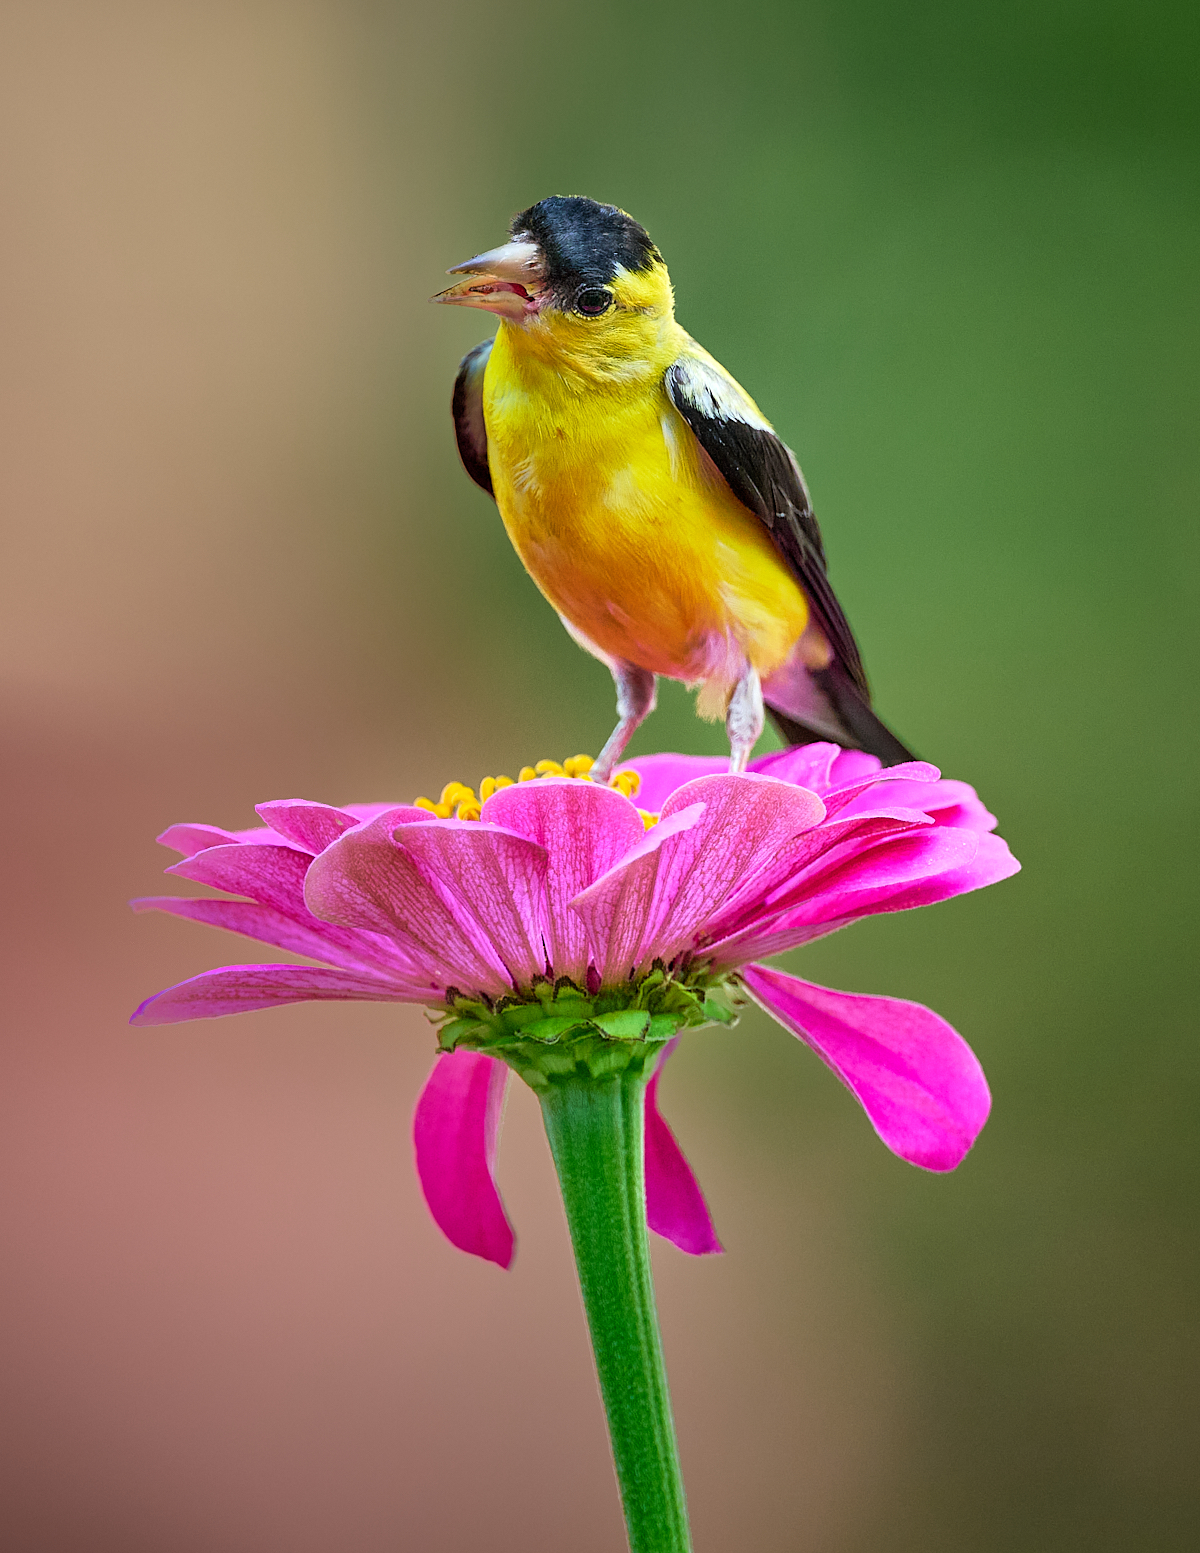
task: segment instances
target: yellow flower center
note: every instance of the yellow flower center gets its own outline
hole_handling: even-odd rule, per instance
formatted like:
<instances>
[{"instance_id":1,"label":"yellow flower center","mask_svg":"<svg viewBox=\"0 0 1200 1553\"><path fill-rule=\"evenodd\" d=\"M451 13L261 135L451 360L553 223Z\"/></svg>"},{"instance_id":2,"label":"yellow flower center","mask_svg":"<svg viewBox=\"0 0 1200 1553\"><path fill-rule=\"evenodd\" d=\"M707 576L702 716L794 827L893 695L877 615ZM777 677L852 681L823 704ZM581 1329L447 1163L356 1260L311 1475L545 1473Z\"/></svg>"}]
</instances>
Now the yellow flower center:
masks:
<instances>
[{"instance_id":1,"label":"yellow flower center","mask_svg":"<svg viewBox=\"0 0 1200 1553\"><path fill-rule=\"evenodd\" d=\"M479 821L482 805L498 790L515 784L512 778L502 775L484 777L479 785L478 797L474 789L460 782L452 781L443 788L438 802L422 796L415 799L415 805L440 818L454 817L467 821ZM516 782L523 783L551 776L591 782L592 757L582 754L566 758L562 763L547 758L520 769ZM632 801L640 788L641 778L637 771L627 770L614 775L608 785ZM646 830L659 822L660 815L639 809Z\"/></svg>"}]
</instances>

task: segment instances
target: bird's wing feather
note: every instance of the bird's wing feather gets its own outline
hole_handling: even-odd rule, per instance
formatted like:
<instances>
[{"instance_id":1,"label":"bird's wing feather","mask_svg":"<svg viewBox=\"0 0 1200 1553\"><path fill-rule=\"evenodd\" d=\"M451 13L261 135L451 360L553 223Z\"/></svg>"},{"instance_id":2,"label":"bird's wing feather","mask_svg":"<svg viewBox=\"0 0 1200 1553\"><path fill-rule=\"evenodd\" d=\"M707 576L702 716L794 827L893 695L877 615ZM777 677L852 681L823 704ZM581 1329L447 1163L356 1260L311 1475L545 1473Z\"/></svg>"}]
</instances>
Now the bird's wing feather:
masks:
<instances>
[{"instance_id":1,"label":"bird's wing feather","mask_svg":"<svg viewBox=\"0 0 1200 1553\"><path fill-rule=\"evenodd\" d=\"M833 658L823 669L807 666L799 643L790 661L764 685L764 696L773 719L790 744L832 737L841 743L872 752L887 765L912 758L911 753L875 715L859 651L847 620L829 582L820 532L798 462L738 384L716 362L693 343L665 372L665 391L736 498L764 524L779 552L808 598L812 619L832 650Z\"/></svg>"},{"instance_id":2,"label":"bird's wing feather","mask_svg":"<svg viewBox=\"0 0 1200 1553\"><path fill-rule=\"evenodd\" d=\"M488 459L488 443L483 411L483 375L494 342L490 338L476 347L464 357L455 381L452 402L452 415L459 454L464 467L474 482L489 495L494 495Z\"/></svg>"},{"instance_id":3,"label":"bird's wing feather","mask_svg":"<svg viewBox=\"0 0 1200 1553\"><path fill-rule=\"evenodd\" d=\"M821 536L799 465L792 451L779 439L747 394L711 358L688 351L666 370L665 384L668 395L737 499L763 522L780 553L808 597L814 618L851 683L869 704L869 691L859 651L847 619L829 583Z\"/></svg>"}]
</instances>

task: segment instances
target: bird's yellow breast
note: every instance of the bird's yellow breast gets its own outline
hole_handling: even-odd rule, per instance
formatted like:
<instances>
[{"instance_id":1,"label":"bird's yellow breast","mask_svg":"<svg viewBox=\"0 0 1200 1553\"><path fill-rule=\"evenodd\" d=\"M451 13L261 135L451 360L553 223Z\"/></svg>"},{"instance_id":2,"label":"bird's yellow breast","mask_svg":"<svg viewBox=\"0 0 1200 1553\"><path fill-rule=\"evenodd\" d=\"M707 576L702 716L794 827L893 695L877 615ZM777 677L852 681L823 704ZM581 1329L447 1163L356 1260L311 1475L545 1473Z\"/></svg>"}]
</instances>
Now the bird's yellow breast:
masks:
<instances>
[{"instance_id":1,"label":"bird's yellow breast","mask_svg":"<svg viewBox=\"0 0 1200 1553\"><path fill-rule=\"evenodd\" d=\"M497 503L511 541L538 587L572 628L599 652L674 678L711 684L716 712L748 661L764 678L785 662L808 621L806 599L759 520L739 503L706 459L686 422L668 400L662 374L688 337L674 325L660 352L666 359L630 361L627 372L582 381L523 348L502 325L488 362L483 389L489 462Z\"/></svg>"}]
</instances>

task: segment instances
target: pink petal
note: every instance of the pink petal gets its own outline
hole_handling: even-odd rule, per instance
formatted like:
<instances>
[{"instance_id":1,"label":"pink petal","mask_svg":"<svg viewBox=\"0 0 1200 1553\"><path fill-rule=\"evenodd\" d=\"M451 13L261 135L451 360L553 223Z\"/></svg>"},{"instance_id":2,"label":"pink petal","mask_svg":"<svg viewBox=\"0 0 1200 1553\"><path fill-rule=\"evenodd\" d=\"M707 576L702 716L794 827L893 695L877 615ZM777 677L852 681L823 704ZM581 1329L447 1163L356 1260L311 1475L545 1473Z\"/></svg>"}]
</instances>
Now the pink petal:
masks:
<instances>
[{"instance_id":1,"label":"pink petal","mask_svg":"<svg viewBox=\"0 0 1200 1553\"><path fill-rule=\"evenodd\" d=\"M917 805L930 814L937 824L988 832L995 830L999 821L984 805L971 785L963 781L943 778L933 786L932 792L917 795Z\"/></svg>"},{"instance_id":2,"label":"pink petal","mask_svg":"<svg viewBox=\"0 0 1200 1553\"><path fill-rule=\"evenodd\" d=\"M550 961L557 975L567 975L583 986L588 964L588 939L580 916L567 908L572 900L645 839L644 827L634 804L612 789L576 780L543 779L502 789L487 800L482 812L484 821L506 827L543 847L548 855L546 878L547 905L546 938Z\"/></svg>"},{"instance_id":3,"label":"pink petal","mask_svg":"<svg viewBox=\"0 0 1200 1553\"><path fill-rule=\"evenodd\" d=\"M383 934L396 944L412 967L439 986L498 995L512 990L512 981L495 949L464 901L453 911L421 871L418 860L391 837L397 811L403 817L407 810L388 810L345 833L311 862L305 880L305 900L315 916L339 926ZM429 829L452 822L428 821ZM425 827L413 824L413 832Z\"/></svg>"},{"instance_id":4,"label":"pink petal","mask_svg":"<svg viewBox=\"0 0 1200 1553\"><path fill-rule=\"evenodd\" d=\"M704 804L695 804L661 821L622 862L570 902L570 909L580 915L602 983L625 981L635 966L654 895L661 849L673 845L678 836L697 824L704 813Z\"/></svg>"},{"instance_id":5,"label":"pink petal","mask_svg":"<svg viewBox=\"0 0 1200 1553\"><path fill-rule=\"evenodd\" d=\"M429 819L434 818L428 810L419 809L414 805L399 805L392 803L376 801L368 803L350 803L340 806L342 811L354 817L355 821L360 824L377 818L384 814L395 814L406 813L409 819L414 819L423 816Z\"/></svg>"},{"instance_id":6,"label":"pink petal","mask_svg":"<svg viewBox=\"0 0 1200 1553\"><path fill-rule=\"evenodd\" d=\"M831 991L769 967L750 965L743 973L746 986L761 1006L820 1056L859 1100L883 1142L901 1158L931 1171L952 1171L965 1157L986 1121L992 1103L982 1068L968 1045L948 1023L930 1009L904 1000Z\"/></svg>"},{"instance_id":7,"label":"pink petal","mask_svg":"<svg viewBox=\"0 0 1200 1553\"><path fill-rule=\"evenodd\" d=\"M1019 866L999 838L930 825L926 829L868 839L865 845L855 838L801 872L771 910L705 949L720 964L733 964L774 954L821 936L864 916L933 903L981 887L1017 871Z\"/></svg>"},{"instance_id":8,"label":"pink petal","mask_svg":"<svg viewBox=\"0 0 1200 1553\"><path fill-rule=\"evenodd\" d=\"M217 845L278 845L282 838L271 828L264 825L231 831L203 824L179 824L170 827L156 838L158 842L188 856Z\"/></svg>"},{"instance_id":9,"label":"pink petal","mask_svg":"<svg viewBox=\"0 0 1200 1553\"><path fill-rule=\"evenodd\" d=\"M686 1158L658 1109L657 1090L663 1066L680 1039L676 1037L666 1046L645 1092L645 1180L647 1221L650 1228L689 1255L719 1254L723 1249L717 1237L706 1202Z\"/></svg>"},{"instance_id":10,"label":"pink petal","mask_svg":"<svg viewBox=\"0 0 1200 1553\"><path fill-rule=\"evenodd\" d=\"M801 888L807 897L797 910L814 921L867 915L931 904L992 884L1019 871L1020 866L1002 839L989 834L932 826L925 830L884 837L879 843L844 861L822 860Z\"/></svg>"},{"instance_id":11,"label":"pink petal","mask_svg":"<svg viewBox=\"0 0 1200 1553\"><path fill-rule=\"evenodd\" d=\"M365 970L413 988L421 986L409 973L409 968L389 942L375 935L341 929L315 919L306 911L307 922L259 903L210 898L146 897L130 902L134 912L159 911L238 933L263 943L347 969ZM438 1001L438 995L431 986L424 1001Z\"/></svg>"},{"instance_id":12,"label":"pink petal","mask_svg":"<svg viewBox=\"0 0 1200 1553\"><path fill-rule=\"evenodd\" d=\"M882 803L921 810L924 806L911 800L911 796L901 796L901 786L906 794L917 790L926 795L938 782L940 775L938 768L927 763L914 761L892 766L864 776L858 780L832 787L823 794L828 814L832 816L841 813L858 799L873 806Z\"/></svg>"},{"instance_id":13,"label":"pink petal","mask_svg":"<svg viewBox=\"0 0 1200 1553\"><path fill-rule=\"evenodd\" d=\"M323 804L302 800L279 800L256 805L256 811L270 828L283 838L303 850L315 855L360 821L356 817L344 811Z\"/></svg>"},{"instance_id":14,"label":"pink petal","mask_svg":"<svg viewBox=\"0 0 1200 1553\"><path fill-rule=\"evenodd\" d=\"M512 983L525 985L548 970L545 945L547 852L544 848L526 837L484 822L448 820L401 824L393 830L394 839L416 860L422 873L475 946L498 956Z\"/></svg>"},{"instance_id":15,"label":"pink petal","mask_svg":"<svg viewBox=\"0 0 1200 1553\"><path fill-rule=\"evenodd\" d=\"M276 843L251 845L237 844L212 847L170 867L166 872L234 894L249 896L254 901L290 919L307 932L318 933L325 946L321 952L310 949L298 951L335 963L368 961L409 972L418 964L389 939L323 923L312 914L304 899L305 876L313 860L310 854Z\"/></svg>"},{"instance_id":16,"label":"pink petal","mask_svg":"<svg viewBox=\"0 0 1200 1553\"><path fill-rule=\"evenodd\" d=\"M874 813L839 818L814 827L787 842L731 896L706 924L706 938L711 942L737 930L738 926L764 921L812 892L811 880L822 875L822 860L855 857L879 846L885 838L913 831L933 828L930 820L922 812L909 810L881 810Z\"/></svg>"},{"instance_id":17,"label":"pink petal","mask_svg":"<svg viewBox=\"0 0 1200 1553\"><path fill-rule=\"evenodd\" d=\"M482 1053L461 1050L439 1056L419 1098L414 1115L413 1137L417 1171L429 1209L437 1225L456 1247L507 1268L513 1258L514 1238L493 1175L499 1128L510 1069L506 1065Z\"/></svg>"},{"instance_id":18,"label":"pink petal","mask_svg":"<svg viewBox=\"0 0 1200 1553\"><path fill-rule=\"evenodd\" d=\"M977 834L977 849L969 862L907 884L884 902L872 906L872 912L906 910L932 904L974 891L1012 876L1020 871L1021 866L1003 839L990 833Z\"/></svg>"},{"instance_id":19,"label":"pink petal","mask_svg":"<svg viewBox=\"0 0 1200 1553\"><path fill-rule=\"evenodd\" d=\"M830 781L832 786L841 786L861 780L883 769L880 758L863 751L852 749L839 749L831 768Z\"/></svg>"},{"instance_id":20,"label":"pink petal","mask_svg":"<svg viewBox=\"0 0 1200 1553\"><path fill-rule=\"evenodd\" d=\"M274 845L244 845L237 843L213 846L169 867L167 873L234 894L248 896L262 904L289 912L303 911L303 891L305 874L311 861L310 855L281 844L277 839Z\"/></svg>"},{"instance_id":21,"label":"pink petal","mask_svg":"<svg viewBox=\"0 0 1200 1553\"><path fill-rule=\"evenodd\" d=\"M691 780L668 798L660 824L649 834L645 843L572 903L588 927L597 957L609 973L626 974L629 967L648 963L658 956L668 961L693 942L728 898L751 888L751 882L799 834L812 829L824 815L822 802L809 791L763 777L722 774ZM683 831L672 827L676 816L700 803L704 811Z\"/></svg>"},{"instance_id":22,"label":"pink petal","mask_svg":"<svg viewBox=\"0 0 1200 1553\"><path fill-rule=\"evenodd\" d=\"M728 758L691 756L664 753L644 756L625 762L617 770L637 772L642 781L634 800L638 808L650 813L660 813L669 796L685 783L702 776L720 774L728 771Z\"/></svg>"},{"instance_id":23,"label":"pink petal","mask_svg":"<svg viewBox=\"0 0 1200 1553\"><path fill-rule=\"evenodd\" d=\"M176 985L146 1000L135 1012L129 1023L139 1026L152 1026L220 1016L305 1001L354 1000L398 1002L424 1001L424 993L416 996L397 990L390 982L342 970L284 964L230 966L214 969Z\"/></svg>"},{"instance_id":24,"label":"pink petal","mask_svg":"<svg viewBox=\"0 0 1200 1553\"><path fill-rule=\"evenodd\" d=\"M201 851L214 846L236 844L238 837L233 833L210 825L184 823L170 826L156 838L158 843L180 853L185 857L190 857Z\"/></svg>"},{"instance_id":25,"label":"pink petal","mask_svg":"<svg viewBox=\"0 0 1200 1553\"><path fill-rule=\"evenodd\" d=\"M772 752L751 761L749 769L754 772L805 787L821 794L834 785L831 773L834 763L842 752L840 746L830 742L816 742L802 746L795 746ZM882 765L874 756L876 770Z\"/></svg>"},{"instance_id":26,"label":"pink petal","mask_svg":"<svg viewBox=\"0 0 1200 1553\"><path fill-rule=\"evenodd\" d=\"M939 825L985 832L994 830L998 822L982 803L971 786L964 782L948 779L914 781L894 778L883 793L873 784L857 793L852 785L840 790L837 797L830 795L830 805L837 804L842 814L852 814L873 805L879 796L885 796L887 803L924 811ZM889 772L903 772L905 767L894 767ZM845 801L841 801L841 794L851 794Z\"/></svg>"}]
</instances>

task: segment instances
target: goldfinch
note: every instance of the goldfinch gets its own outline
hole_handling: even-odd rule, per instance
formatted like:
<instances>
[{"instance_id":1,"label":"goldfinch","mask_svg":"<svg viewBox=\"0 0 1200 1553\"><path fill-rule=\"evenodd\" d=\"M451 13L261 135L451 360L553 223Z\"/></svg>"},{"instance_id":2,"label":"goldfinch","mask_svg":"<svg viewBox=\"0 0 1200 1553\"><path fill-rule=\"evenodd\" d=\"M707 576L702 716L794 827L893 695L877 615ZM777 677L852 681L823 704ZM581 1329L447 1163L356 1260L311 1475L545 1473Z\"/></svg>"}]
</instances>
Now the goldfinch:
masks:
<instances>
[{"instance_id":1,"label":"goldfinch","mask_svg":"<svg viewBox=\"0 0 1200 1553\"><path fill-rule=\"evenodd\" d=\"M616 683L619 721L593 769L594 780L607 781L637 726L654 710L657 675L698 687L700 715L726 718L733 772L742 770L763 728L764 704L789 744L825 737L897 764L911 754L874 715L857 643L828 581L821 536L797 460L739 384L675 322L673 291L663 258L643 227L620 209L581 197L549 197L515 217L508 242L448 271L464 278L432 300L487 310L500 318L498 333L466 355L456 379L451 407L460 457L473 481L494 498L518 556L573 638L610 668Z\"/></svg>"}]
</instances>

